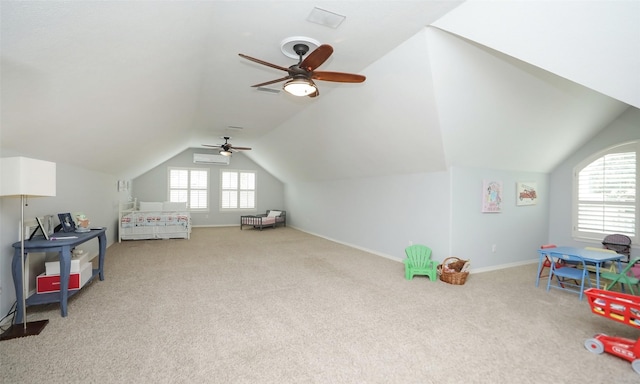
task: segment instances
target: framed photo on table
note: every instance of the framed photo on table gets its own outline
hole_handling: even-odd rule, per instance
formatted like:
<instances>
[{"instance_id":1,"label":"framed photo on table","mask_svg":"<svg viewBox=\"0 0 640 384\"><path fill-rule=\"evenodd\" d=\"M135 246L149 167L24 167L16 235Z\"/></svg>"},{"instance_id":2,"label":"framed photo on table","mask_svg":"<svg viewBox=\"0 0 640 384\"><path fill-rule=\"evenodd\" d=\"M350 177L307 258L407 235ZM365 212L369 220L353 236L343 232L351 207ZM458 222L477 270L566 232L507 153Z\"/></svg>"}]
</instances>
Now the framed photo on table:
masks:
<instances>
[{"instance_id":1,"label":"framed photo on table","mask_svg":"<svg viewBox=\"0 0 640 384\"><path fill-rule=\"evenodd\" d=\"M49 236L47 230L43 224L42 220L40 217L36 217L37 226L35 226L35 228L31 234L28 239L29 241L33 240L36 235L40 230L46 240L49 240ZM26 226L25 228L29 227L30 228L32 227L30 226Z\"/></svg>"},{"instance_id":2,"label":"framed photo on table","mask_svg":"<svg viewBox=\"0 0 640 384\"><path fill-rule=\"evenodd\" d=\"M60 222L61 228L63 232L74 232L76 228L75 224L70 213L59 213L58 215Z\"/></svg>"},{"instance_id":3,"label":"framed photo on table","mask_svg":"<svg viewBox=\"0 0 640 384\"><path fill-rule=\"evenodd\" d=\"M49 240L48 229L49 228L45 228L40 217L36 217L36 219L38 223L39 228L42 232L46 240Z\"/></svg>"}]
</instances>

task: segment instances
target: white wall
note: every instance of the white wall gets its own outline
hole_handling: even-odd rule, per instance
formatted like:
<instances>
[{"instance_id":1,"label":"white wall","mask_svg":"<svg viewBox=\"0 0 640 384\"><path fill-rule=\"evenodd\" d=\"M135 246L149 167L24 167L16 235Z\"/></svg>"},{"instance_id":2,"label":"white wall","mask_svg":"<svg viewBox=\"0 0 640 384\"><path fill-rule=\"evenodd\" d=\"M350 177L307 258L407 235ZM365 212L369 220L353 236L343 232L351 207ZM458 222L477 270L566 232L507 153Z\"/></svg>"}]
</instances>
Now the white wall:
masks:
<instances>
[{"instance_id":1,"label":"white wall","mask_svg":"<svg viewBox=\"0 0 640 384\"><path fill-rule=\"evenodd\" d=\"M450 190L449 174L445 172L436 172L323 182L294 183L286 185L285 196L289 223L298 229L400 261L404 256L404 249L410 242L424 244L432 248L434 259L442 260L448 253Z\"/></svg>"},{"instance_id":2,"label":"white wall","mask_svg":"<svg viewBox=\"0 0 640 384\"><path fill-rule=\"evenodd\" d=\"M56 179L57 189L55 197L45 197L28 199L28 204L25 208L25 220L32 220L37 216L42 216L50 214L82 212L88 216L92 226L107 226L107 245L111 245L116 239L117 233L117 217L119 201L126 198L125 194L118 192L116 187L117 179L113 176L59 163L56 166ZM15 301L15 293L11 268L11 262L13 255L13 243L19 241L20 198L10 197L1 197L0 202L0 288L0 318L6 314ZM43 253L31 258L31 277L35 276L36 272L43 269L42 261ZM79 247L94 255L98 255L98 241L91 241ZM3 157L21 156L2 150ZM105 271L105 279L109 278L108 271Z\"/></svg>"},{"instance_id":3,"label":"white wall","mask_svg":"<svg viewBox=\"0 0 640 384\"><path fill-rule=\"evenodd\" d=\"M548 210L550 198L548 191L548 175L541 173L502 171L477 168L466 168L458 167L452 169L452 214L451 255L472 260L472 270L488 269L537 261L536 249L546 242L548 227ZM483 180L502 181L503 193L500 213L485 213L481 212ZM538 200L536 205L516 206L516 182L536 182Z\"/></svg>"},{"instance_id":4,"label":"white wall","mask_svg":"<svg viewBox=\"0 0 640 384\"><path fill-rule=\"evenodd\" d=\"M537 261L535 250L546 240L548 209L548 179L546 174L500 171L470 168L455 168L448 172L415 174L363 179L291 184L286 186L286 204L291 214L290 223L296 228L387 257L399 260L404 258L404 249L410 241L427 245L433 249L433 258L440 261L449 256L471 259L474 271ZM501 213L481 213L482 182L486 179L499 180L504 184L503 209ZM516 186L517 181L536 181L540 197L534 206L515 206ZM496 243L496 252L490 251Z\"/></svg>"},{"instance_id":5,"label":"white wall","mask_svg":"<svg viewBox=\"0 0 640 384\"><path fill-rule=\"evenodd\" d=\"M221 213L219 209L219 199L220 171L232 169L237 170L257 170L257 213L264 213L268 209L284 209L284 187L282 183L242 153L233 153L229 165L193 164L193 153L202 153L217 154L217 152L206 149L198 149L192 148L184 151L142 175L132 180L132 196L140 201L168 201L168 183L167 179L168 167L210 168L210 189L209 200L210 208L209 212L199 213L192 213L192 222L194 226L218 226L239 225L241 214L237 212L231 213Z\"/></svg>"},{"instance_id":6,"label":"white wall","mask_svg":"<svg viewBox=\"0 0 640 384\"><path fill-rule=\"evenodd\" d=\"M556 168L550 175L550 195L551 199L550 214L550 222L548 239L550 243L578 246L582 247L593 245L600 246L599 242L589 243L575 240L572 236L572 196L573 174L574 167L585 158L618 144L640 139L640 110L630 106L626 111L572 155ZM632 255L640 255L640 250L632 249Z\"/></svg>"}]
</instances>

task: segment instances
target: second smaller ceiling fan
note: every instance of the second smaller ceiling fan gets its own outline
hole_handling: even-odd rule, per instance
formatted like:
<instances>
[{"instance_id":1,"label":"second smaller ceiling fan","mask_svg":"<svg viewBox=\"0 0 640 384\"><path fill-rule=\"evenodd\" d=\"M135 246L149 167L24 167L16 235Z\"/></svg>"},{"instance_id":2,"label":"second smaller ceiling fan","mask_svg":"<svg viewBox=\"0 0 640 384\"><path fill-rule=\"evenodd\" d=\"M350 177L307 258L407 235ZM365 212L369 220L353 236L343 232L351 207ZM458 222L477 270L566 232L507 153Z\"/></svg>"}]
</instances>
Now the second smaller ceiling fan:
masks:
<instances>
[{"instance_id":1,"label":"second smaller ceiling fan","mask_svg":"<svg viewBox=\"0 0 640 384\"><path fill-rule=\"evenodd\" d=\"M233 152L248 150L252 149L248 147L238 147L234 146L227 141L231 138L230 137L223 137L225 141L225 144L215 145L201 144L205 147L218 148L220 149L220 154L224 156L231 156Z\"/></svg>"}]
</instances>

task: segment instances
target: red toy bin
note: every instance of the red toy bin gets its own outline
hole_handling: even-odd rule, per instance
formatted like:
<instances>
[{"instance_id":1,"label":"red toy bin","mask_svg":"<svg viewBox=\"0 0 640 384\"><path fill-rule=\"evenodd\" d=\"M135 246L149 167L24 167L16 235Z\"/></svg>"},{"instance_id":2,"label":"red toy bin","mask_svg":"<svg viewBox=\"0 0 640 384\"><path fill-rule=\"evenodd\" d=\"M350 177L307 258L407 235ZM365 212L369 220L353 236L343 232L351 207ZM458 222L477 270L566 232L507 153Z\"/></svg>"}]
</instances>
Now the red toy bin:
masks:
<instances>
[{"instance_id":1,"label":"red toy bin","mask_svg":"<svg viewBox=\"0 0 640 384\"><path fill-rule=\"evenodd\" d=\"M593 313L598 315L603 316L622 323L630 325L636 328L640 328L640 296L625 294L617 292L601 290L599 289L591 288L584 291L587 296Z\"/></svg>"},{"instance_id":2,"label":"red toy bin","mask_svg":"<svg viewBox=\"0 0 640 384\"><path fill-rule=\"evenodd\" d=\"M640 329L640 296L636 296L617 292L603 290L594 288L585 290L592 312L597 315ZM586 340L584 343L585 348L594 353L599 354L606 352L624 359L631 362L632 368L636 373L640 374L640 337L636 340L625 338L610 336L603 334L599 334L590 339Z\"/></svg>"}]
</instances>

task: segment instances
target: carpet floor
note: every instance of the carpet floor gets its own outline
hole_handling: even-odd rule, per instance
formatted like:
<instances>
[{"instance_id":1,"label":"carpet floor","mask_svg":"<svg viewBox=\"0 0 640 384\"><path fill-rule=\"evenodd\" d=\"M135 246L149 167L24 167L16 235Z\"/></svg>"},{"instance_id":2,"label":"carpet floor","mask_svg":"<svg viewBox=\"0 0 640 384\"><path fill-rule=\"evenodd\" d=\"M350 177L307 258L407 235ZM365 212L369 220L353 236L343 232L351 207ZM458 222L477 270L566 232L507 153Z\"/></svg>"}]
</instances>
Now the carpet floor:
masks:
<instances>
[{"instance_id":1,"label":"carpet floor","mask_svg":"<svg viewBox=\"0 0 640 384\"><path fill-rule=\"evenodd\" d=\"M451 285L421 276L405 281L403 264L289 228L257 230L227 227L194 229L190 240L157 240L117 242L107 249L104 281L93 280L69 301L68 316L61 318L58 304L28 307L28 321L50 319L42 334L0 343L0 383L428 383L639 383L640 377L627 361L607 354L597 355L585 350L583 342L598 332L635 339L640 336L639 330L592 314L586 299L580 302L575 294L535 287L536 264L470 275L465 285Z\"/></svg>"}]
</instances>

